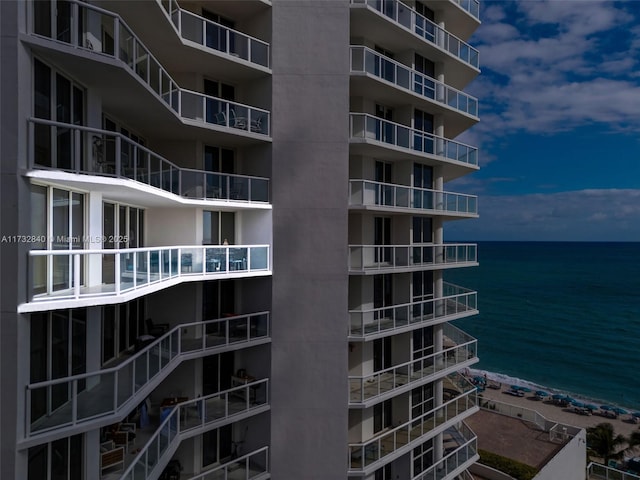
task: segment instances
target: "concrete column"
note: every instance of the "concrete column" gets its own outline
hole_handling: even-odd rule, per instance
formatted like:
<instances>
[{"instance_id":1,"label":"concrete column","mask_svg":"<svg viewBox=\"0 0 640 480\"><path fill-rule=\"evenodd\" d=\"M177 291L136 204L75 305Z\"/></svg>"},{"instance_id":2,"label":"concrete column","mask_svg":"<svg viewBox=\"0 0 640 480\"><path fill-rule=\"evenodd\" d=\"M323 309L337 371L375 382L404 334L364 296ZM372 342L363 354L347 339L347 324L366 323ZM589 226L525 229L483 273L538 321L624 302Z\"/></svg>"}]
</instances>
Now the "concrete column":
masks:
<instances>
[{"instance_id":1,"label":"concrete column","mask_svg":"<svg viewBox=\"0 0 640 480\"><path fill-rule=\"evenodd\" d=\"M99 250L103 248L103 244L102 240L103 234L103 198L101 192L91 191L87 196L87 219L88 223L85 229L88 250ZM102 284L102 268L103 256L99 254L93 254L88 256L88 275L84 282L88 286L98 285ZM109 263L116 259L108 258Z\"/></svg>"},{"instance_id":2,"label":"concrete column","mask_svg":"<svg viewBox=\"0 0 640 480\"><path fill-rule=\"evenodd\" d=\"M347 467L348 410L347 406L348 344L347 339L348 305L347 242L349 67L349 0L273 0L272 14L273 30L272 46L273 130L272 165L273 219L273 269L271 403L271 475L275 478L317 480L346 478Z\"/></svg>"}]
</instances>

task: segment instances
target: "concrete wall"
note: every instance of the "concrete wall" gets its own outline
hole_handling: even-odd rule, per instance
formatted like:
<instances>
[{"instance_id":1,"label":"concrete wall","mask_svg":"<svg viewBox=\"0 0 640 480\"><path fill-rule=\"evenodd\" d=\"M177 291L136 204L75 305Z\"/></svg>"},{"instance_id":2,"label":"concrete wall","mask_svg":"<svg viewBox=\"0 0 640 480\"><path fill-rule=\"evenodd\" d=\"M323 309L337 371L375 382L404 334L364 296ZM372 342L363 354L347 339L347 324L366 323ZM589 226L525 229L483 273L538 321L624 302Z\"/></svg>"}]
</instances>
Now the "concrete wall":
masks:
<instances>
[{"instance_id":1,"label":"concrete wall","mask_svg":"<svg viewBox=\"0 0 640 480\"><path fill-rule=\"evenodd\" d=\"M272 174L274 247L273 310L271 449L271 474L274 478L315 480L346 478L348 417L347 400L347 196L348 180L349 4L348 0L310 1L274 0L272 9L273 129Z\"/></svg>"},{"instance_id":2,"label":"concrete wall","mask_svg":"<svg viewBox=\"0 0 640 480\"><path fill-rule=\"evenodd\" d=\"M568 480L584 480L586 475L586 431L583 429L556 454L540 471L534 478L534 480L555 480L559 479Z\"/></svg>"}]
</instances>

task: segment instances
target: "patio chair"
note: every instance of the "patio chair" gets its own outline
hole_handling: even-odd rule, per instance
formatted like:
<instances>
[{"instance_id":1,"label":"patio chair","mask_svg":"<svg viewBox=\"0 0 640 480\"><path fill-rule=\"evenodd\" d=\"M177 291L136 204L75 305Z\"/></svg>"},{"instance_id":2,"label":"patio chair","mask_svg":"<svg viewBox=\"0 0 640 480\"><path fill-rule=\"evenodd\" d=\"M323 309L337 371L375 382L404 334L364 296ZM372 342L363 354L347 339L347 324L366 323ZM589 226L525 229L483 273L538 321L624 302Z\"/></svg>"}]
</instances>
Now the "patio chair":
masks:
<instances>
[{"instance_id":1,"label":"patio chair","mask_svg":"<svg viewBox=\"0 0 640 480\"><path fill-rule=\"evenodd\" d=\"M146 326L148 335L150 335L154 337L158 337L163 335L169 330L170 326L168 323L156 324L153 322L151 318L147 318L145 321Z\"/></svg>"},{"instance_id":2,"label":"patio chair","mask_svg":"<svg viewBox=\"0 0 640 480\"><path fill-rule=\"evenodd\" d=\"M246 117L241 117L236 115L235 109L231 108L229 114L230 112L230 126L235 128L242 129L246 129L247 124L246 123Z\"/></svg>"}]
</instances>

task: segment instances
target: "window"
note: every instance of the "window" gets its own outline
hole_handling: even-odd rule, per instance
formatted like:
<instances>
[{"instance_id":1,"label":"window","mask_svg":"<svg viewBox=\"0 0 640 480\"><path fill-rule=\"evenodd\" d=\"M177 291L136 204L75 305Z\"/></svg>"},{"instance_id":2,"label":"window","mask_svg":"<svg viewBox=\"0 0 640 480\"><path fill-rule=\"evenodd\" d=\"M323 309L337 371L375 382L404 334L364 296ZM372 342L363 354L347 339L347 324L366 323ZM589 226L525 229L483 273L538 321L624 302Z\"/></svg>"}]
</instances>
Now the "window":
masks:
<instances>
[{"instance_id":1,"label":"window","mask_svg":"<svg viewBox=\"0 0 640 480\"><path fill-rule=\"evenodd\" d=\"M376 61L375 64L374 74L383 78L391 82L395 82L395 65L391 62L385 58L381 58L380 62ZM378 45L375 45L374 48L376 52L389 59L394 59L394 53Z\"/></svg>"},{"instance_id":2,"label":"window","mask_svg":"<svg viewBox=\"0 0 640 480\"><path fill-rule=\"evenodd\" d=\"M429 412L433 409L435 404L434 401L433 384L428 384L412 389L411 392L411 418L416 419Z\"/></svg>"},{"instance_id":3,"label":"window","mask_svg":"<svg viewBox=\"0 0 640 480\"><path fill-rule=\"evenodd\" d=\"M413 468L412 477L416 476L425 471L433 465L433 457L434 453L433 446L433 437L424 443L413 449Z\"/></svg>"},{"instance_id":4,"label":"window","mask_svg":"<svg viewBox=\"0 0 640 480\"><path fill-rule=\"evenodd\" d=\"M48 443L29 448L28 453L28 480L82 480L84 477L84 438L82 434L79 434Z\"/></svg>"},{"instance_id":5,"label":"window","mask_svg":"<svg viewBox=\"0 0 640 480\"><path fill-rule=\"evenodd\" d=\"M202 468L216 463L222 463L230 458L233 452L232 425L227 425L215 430L202 434Z\"/></svg>"},{"instance_id":6,"label":"window","mask_svg":"<svg viewBox=\"0 0 640 480\"><path fill-rule=\"evenodd\" d=\"M103 128L108 131L117 132L126 137L130 141L122 141L120 145L120 171L116 172L116 140L114 136L104 136L105 145L103 149L104 153L104 158L100 159L101 167L101 171L105 173L114 174L131 178L136 179L144 183L150 183L149 174L148 156L147 152L141 149L137 148L138 145L144 147L147 143L146 139L140 135L134 132L129 127L118 122L107 116L103 116ZM158 183L151 182L153 186L160 187Z\"/></svg>"},{"instance_id":7,"label":"window","mask_svg":"<svg viewBox=\"0 0 640 480\"><path fill-rule=\"evenodd\" d=\"M413 331L413 345L412 347L414 359L419 359L434 353L433 338L433 327L426 327L424 328Z\"/></svg>"},{"instance_id":8,"label":"window","mask_svg":"<svg viewBox=\"0 0 640 480\"><path fill-rule=\"evenodd\" d=\"M391 218L385 217L374 217L374 245L379 246L375 250L375 262L391 263L392 259L392 247L388 247L391 245Z\"/></svg>"},{"instance_id":9,"label":"window","mask_svg":"<svg viewBox=\"0 0 640 480\"><path fill-rule=\"evenodd\" d=\"M394 125L391 123L393 119L393 109L376 103L375 108L375 116L380 119L385 120L387 122L378 121L376 131L376 139L388 143L395 143L395 138Z\"/></svg>"},{"instance_id":10,"label":"window","mask_svg":"<svg viewBox=\"0 0 640 480\"><path fill-rule=\"evenodd\" d=\"M392 476L392 464L388 464L383 467L375 471L374 480L391 480L395 477Z\"/></svg>"},{"instance_id":11,"label":"window","mask_svg":"<svg viewBox=\"0 0 640 480\"><path fill-rule=\"evenodd\" d=\"M388 400L374 406L374 434L392 426L392 400Z\"/></svg>"},{"instance_id":12,"label":"window","mask_svg":"<svg viewBox=\"0 0 640 480\"><path fill-rule=\"evenodd\" d=\"M225 174L234 174L234 159L235 153L233 150L210 146L205 146L204 155L204 170L208 172L215 172L215 173L207 174L206 178L207 198L233 198L232 193L236 194L243 185L233 177ZM226 175L218 175L217 173L221 173Z\"/></svg>"},{"instance_id":13,"label":"window","mask_svg":"<svg viewBox=\"0 0 640 480\"><path fill-rule=\"evenodd\" d=\"M432 231L432 218L426 217L415 216L411 219L413 224L412 231L412 242L414 245L412 249L413 261L414 264L427 263L433 263L434 259L433 245L423 245L426 244L431 244L433 236Z\"/></svg>"},{"instance_id":14,"label":"window","mask_svg":"<svg viewBox=\"0 0 640 480\"><path fill-rule=\"evenodd\" d=\"M224 243L231 244L235 244L235 212L203 211L203 245L219 245Z\"/></svg>"},{"instance_id":15,"label":"window","mask_svg":"<svg viewBox=\"0 0 640 480\"><path fill-rule=\"evenodd\" d=\"M85 195L81 193L37 185L31 185L31 192L32 215L31 222L32 234L40 240L34 243L33 249L59 250L75 250L84 248L85 216ZM72 288L75 280L72 259L71 255L57 255L50 257L37 257L33 263L33 276L32 287L35 294ZM83 284L84 276L83 267L83 259L81 256L80 275L79 283Z\"/></svg>"},{"instance_id":16,"label":"window","mask_svg":"<svg viewBox=\"0 0 640 480\"><path fill-rule=\"evenodd\" d=\"M391 337L385 337L380 339L375 339L373 345L373 367L375 372L389 368L392 366L392 346Z\"/></svg>"},{"instance_id":17,"label":"window","mask_svg":"<svg viewBox=\"0 0 640 480\"><path fill-rule=\"evenodd\" d=\"M416 189L433 189L433 167L416 163L414 163L413 172L413 186L417 188L414 190L413 207L415 208L428 209L433 209L434 205L433 192L425 192Z\"/></svg>"},{"instance_id":18,"label":"window","mask_svg":"<svg viewBox=\"0 0 640 480\"><path fill-rule=\"evenodd\" d=\"M416 53L414 58L415 68L416 71L432 78L436 77L435 76L435 63L432 61Z\"/></svg>"},{"instance_id":19,"label":"window","mask_svg":"<svg viewBox=\"0 0 640 480\"><path fill-rule=\"evenodd\" d=\"M30 320L30 382L34 383L66 377L86 372L86 309L72 309L32 314ZM32 422L52 412L69 401L71 393L65 383L47 388L33 390L31 400L31 418ZM84 390L84 382L78 382L78 391Z\"/></svg>"},{"instance_id":20,"label":"window","mask_svg":"<svg viewBox=\"0 0 640 480\"><path fill-rule=\"evenodd\" d=\"M227 109L228 103L217 99L235 101L235 87L224 83L208 79L204 79L204 94L210 97L216 98L206 98L206 122L211 123L229 126L236 126L227 115L231 115L233 108Z\"/></svg>"},{"instance_id":21,"label":"window","mask_svg":"<svg viewBox=\"0 0 640 480\"><path fill-rule=\"evenodd\" d=\"M375 163L375 181L378 182L388 184L392 183L392 164L387 162L377 161ZM381 205L393 205L393 186L389 185L383 185L378 189L376 189L376 204Z\"/></svg>"},{"instance_id":22,"label":"window","mask_svg":"<svg viewBox=\"0 0 640 480\"><path fill-rule=\"evenodd\" d=\"M102 363L104 364L115 358L126 351L135 347L136 339L145 333L145 307L143 299L138 299L127 303L119 305L110 305L102 307Z\"/></svg>"},{"instance_id":23,"label":"window","mask_svg":"<svg viewBox=\"0 0 640 480\"><path fill-rule=\"evenodd\" d=\"M60 122L65 124L82 125L84 120L84 90L65 76L53 70L38 59L34 59L34 104L33 109L35 117ZM72 140L72 130L64 126L51 127L46 125L36 124L34 131L34 163L39 166L70 170L80 169L81 152L83 151L82 136L80 136L79 152L76 152Z\"/></svg>"}]
</instances>

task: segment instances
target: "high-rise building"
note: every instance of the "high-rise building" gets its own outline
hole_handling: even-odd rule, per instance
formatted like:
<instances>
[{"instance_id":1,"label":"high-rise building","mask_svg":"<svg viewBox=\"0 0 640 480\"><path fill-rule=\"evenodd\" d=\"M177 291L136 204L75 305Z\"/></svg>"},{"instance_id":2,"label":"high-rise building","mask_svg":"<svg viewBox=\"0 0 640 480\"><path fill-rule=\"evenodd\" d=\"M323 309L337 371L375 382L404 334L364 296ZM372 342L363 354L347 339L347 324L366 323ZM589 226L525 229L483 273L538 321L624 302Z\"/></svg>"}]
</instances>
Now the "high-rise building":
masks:
<instances>
[{"instance_id":1,"label":"high-rise building","mask_svg":"<svg viewBox=\"0 0 640 480\"><path fill-rule=\"evenodd\" d=\"M475 292L442 281L446 269L477 265L476 245L444 243L446 221L477 217L477 197L447 191L444 183L477 170L477 149L454 139L478 121L478 100L461 91L479 72L477 51L466 42L479 23L477 0L291 0L127 1L32 0L0 2L1 227L0 476L3 480L154 479L468 479L467 468L477 459L475 437L463 420L477 410L474 387L456 372L477 362L475 340L448 322L477 313Z\"/></svg>"}]
</instances>

